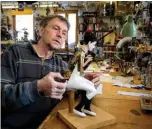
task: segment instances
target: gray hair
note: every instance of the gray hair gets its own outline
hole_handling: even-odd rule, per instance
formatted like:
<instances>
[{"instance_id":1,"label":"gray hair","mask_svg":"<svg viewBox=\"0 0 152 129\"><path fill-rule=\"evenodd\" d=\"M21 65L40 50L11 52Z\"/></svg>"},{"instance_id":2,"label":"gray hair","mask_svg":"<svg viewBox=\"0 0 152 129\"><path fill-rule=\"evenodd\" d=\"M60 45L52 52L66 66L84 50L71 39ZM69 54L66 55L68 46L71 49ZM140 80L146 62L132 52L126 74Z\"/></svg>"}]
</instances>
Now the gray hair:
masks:
<instances>
[{"instance_id":1,"label":"gray hair","mask_svg":"<svg viewBox=\"0 0 152 129\"><path fill-rule=\"evenodd\" d=\"M46 17L45 17L41 20L40 25L40 27L46 27L50 21L56 18L57 18L66 23L68 29L69 31L70 25L70 24L68 20L64 17L60 15L51 15Z\"/></svg>"}]
</instances>

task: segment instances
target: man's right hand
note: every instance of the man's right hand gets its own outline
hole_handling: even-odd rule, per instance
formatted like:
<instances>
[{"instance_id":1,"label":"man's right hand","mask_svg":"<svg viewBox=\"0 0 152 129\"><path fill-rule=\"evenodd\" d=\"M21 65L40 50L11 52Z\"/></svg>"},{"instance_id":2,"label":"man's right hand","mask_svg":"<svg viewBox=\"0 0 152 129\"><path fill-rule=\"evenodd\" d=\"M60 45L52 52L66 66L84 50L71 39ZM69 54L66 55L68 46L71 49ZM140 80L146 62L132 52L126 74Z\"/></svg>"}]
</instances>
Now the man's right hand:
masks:
<instances>
[{"instance_id":1,"label":"man's right hand","mask_svg":"<svg viewBox=\"0 0 152 129\"><path fill-rule=\"evenodd\" d=\"M38 84L37 88L39 92L43 92L45 96L48 96L52 98L58 99L62 99L62 96L65 91L67 83L63 83L55 81L55 78L64 79L64 77L59 73L53 72L48 73L45 77L41 78L43 79L38 80Z\"/></svg>"}]
</instances>

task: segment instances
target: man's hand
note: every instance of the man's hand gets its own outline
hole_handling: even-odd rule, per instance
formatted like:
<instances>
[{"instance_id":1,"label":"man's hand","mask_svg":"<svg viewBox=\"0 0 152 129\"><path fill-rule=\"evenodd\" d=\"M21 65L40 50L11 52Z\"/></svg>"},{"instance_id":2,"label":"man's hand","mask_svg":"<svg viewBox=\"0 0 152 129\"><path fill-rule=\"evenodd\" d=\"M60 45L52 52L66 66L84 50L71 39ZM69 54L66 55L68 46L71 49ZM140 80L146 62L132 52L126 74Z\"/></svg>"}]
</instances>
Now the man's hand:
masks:
<instances>
[{"instance_id":1,"label":"man's hand","mask_svg":"<svg viewBox=\"0 0 152 129\"><path fill-rule=\"evenodd\" d=\"M85 78L93 82L95 86L96 89L100 84L101 82L100 83L100 78L101 72L93 72L95 73L91 72L93 73L85 73Z\"/></svg>"},{"instance_id":2,"label":"man's hand","mask_svg":"<svg viewBox=\"0 0 152 129\"><path fill-rule=\"evenodd\" d=\"M51 72L49 73L44 77L42 79L38 80L38 85L37 87L39 92L43 92L45 96L50 96L52 98L58 99L62 99L62 96L65 91L67 83L63 83L55 81L55 78L61 79L65 79L64 78L60 73Z\"/></svg>"}]
</instances>

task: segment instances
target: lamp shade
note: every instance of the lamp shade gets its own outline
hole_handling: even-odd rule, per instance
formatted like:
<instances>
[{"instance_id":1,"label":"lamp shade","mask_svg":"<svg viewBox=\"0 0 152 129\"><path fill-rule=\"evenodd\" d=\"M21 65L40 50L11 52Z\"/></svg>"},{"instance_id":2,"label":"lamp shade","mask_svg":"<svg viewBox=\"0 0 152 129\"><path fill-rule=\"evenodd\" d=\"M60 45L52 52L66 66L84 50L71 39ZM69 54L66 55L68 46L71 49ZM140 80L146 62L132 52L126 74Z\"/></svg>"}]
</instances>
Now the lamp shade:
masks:
<instances>
[{"instance_id":1,"label":"lamp shade","mask_svg":"<svg viewBox=\"0 0 152 129\"><path fill-rule=\"evenodd\" d=\"M122 30L121 31L121 35L125 37L136 37L137 29L136 31L136 26L133 20L133 16L132 15L128 15L127 21L123 26Z\"/></svg>"}]
</instances>

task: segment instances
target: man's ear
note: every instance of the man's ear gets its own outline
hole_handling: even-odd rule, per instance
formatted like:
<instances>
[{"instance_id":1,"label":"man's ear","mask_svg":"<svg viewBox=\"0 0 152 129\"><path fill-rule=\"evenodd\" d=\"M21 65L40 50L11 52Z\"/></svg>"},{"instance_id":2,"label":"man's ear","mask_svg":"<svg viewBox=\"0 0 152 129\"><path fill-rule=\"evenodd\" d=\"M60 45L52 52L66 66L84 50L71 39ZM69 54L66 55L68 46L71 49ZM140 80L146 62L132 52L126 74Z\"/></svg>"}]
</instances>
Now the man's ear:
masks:
<instances>
[{"instance_id":1,"label":"man's ear","mask_svg":"<svg viewBox=\"0 0 152 129\"><path fill-rule=\"evenodd\" d=\"M44 33L44 28L42 26L39 30L39 34L41 37Z\"/></svg>"}]
</instances>

